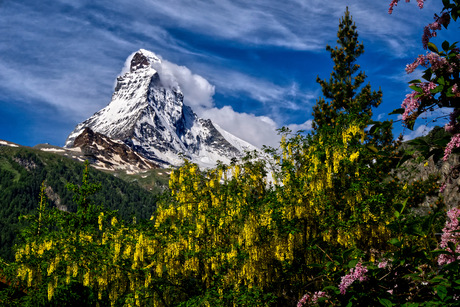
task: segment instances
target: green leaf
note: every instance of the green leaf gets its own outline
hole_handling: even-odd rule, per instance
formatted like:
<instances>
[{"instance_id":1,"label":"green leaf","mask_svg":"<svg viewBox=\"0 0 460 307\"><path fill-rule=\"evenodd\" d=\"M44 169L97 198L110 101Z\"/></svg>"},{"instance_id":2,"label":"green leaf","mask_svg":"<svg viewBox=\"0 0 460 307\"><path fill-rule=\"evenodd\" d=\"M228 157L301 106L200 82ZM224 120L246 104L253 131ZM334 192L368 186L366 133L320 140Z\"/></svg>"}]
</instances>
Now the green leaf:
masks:
<instances>
[{"instance_id":1,"label":"green leaf","mask_svg":"<svg viewBox=\"0 0 460 307\"><path fill-rule=\"evenodd\" d=\"M356 267L356 264L360 261L356 259L355 260L351 260L348 264L349 269L350 268L352 268Z\"/></svg>"},{"instance_id":2,"label":"green leaf","mask_svg":"<svg viewBox=\"0 0 460 307\"><path fill-rule=\"evenodd\" d=\"M428 44L428 49L433 52L438 53L439 53L438 49L434 43L430 42Z\"/></svg>"},{"instance_id":3,"label":"green leaf","mask_svg":"<svg viewBox=\"0 0 460 307\"><path fill-rule=\"evenodd\" d=\"M423 93L423 89L420 87L416 85L411 85L408 87L415 91L421 93Z\"/></svg>"},{"instance_id":4,"label":"green leaf","mask_svg":"<svg viewBox=\"0 0 460 307\"><path fill-rule=\"evenodd\" d=\"M421 80L417 79L415 79L408 82L410 84L420 84L421 82Z\"/></svg>"},{"instance_id":5,"label":"green leaf","mask_svg":"<svg viewBox=\"0 0 460 307\"><path fill-rule=\"evenodd\" d=\"M456 247L454 243L449 241L448 243L448 247L452 250L450 251L456 251Z\"/></svg>"},{"instance_id":6,"label":"green leaf","mask_svg":"<svg viewBox=\"0 0 460 307\"><path fill-rule=\"evenodd\" d=\"M414 130L415 120L411 120L407 122L406 125L408 129L413 131Z\"/></svg>"},{"instance_id":7,"label":"green leaf","mask_svg":"<svg viewBox=\"0 0 460 307\"><path fill-rule=\"evenodd\" d=\"M380 299L379 297L379 301L383 306L387 307L391 307L395 305L389 300L387 299Z\"/></svg>"},{"instance_id":8,"label":"green leaf","mask_svg":"<svg viewBox=\"0 0 460 307\"><path fill-rule=\"evenodd\" d=\"M454 21L456 21L458 16L460 15L460 9L456 10L458 11L452 10L451 12L451 16Z\"/></svg>"},{"instance_id":9,"label":"green leaf","mask_svg":"<svg viewBox=\"0 0 460 307\"><path fill-rule=\"evenodd\" d=\"M439 285L436 288L436 292L438 296L439 296L441 300L444 300L446 298L447 294L447 290L445 286Z\"/></svg>"},{"instance_id":10,"label":"green leaf","mask_svg":"<svg viewBox=\"0 0 460 307\"><path fill-rule=\"evenodd\" d=\"M440 77L435 81L440 85L445 85L445 80L443 76L442 76Z\"/></svg>"},{"instance_id":11,"label":"green leaf","mask_svg":"<svg viewBox=\"0 0 460 307\"><path fill-rule=\"evenodd\" d=\"M380 126L381 125L375 124L373 124L369 131L370 134L374 134L375 132L379 130Z\"/></svg>"},{"instance_id":12,"label":"green leaf","mask_svg":"<svg viewBox=\"0 0 460 307\"><path fill-rule=\"evenodd\" d=\"M376 153L378 152L378 150L375 146L371 145L367 145L367 148Z\"/></svg>"},{"instance_id":13,"label":"green leaf","mask_svg":"<svg viewBox=\"0 0 460 307\"><path fill-rule=\"evenodd\" d=\"M436 256L443 254L450 255L451 255L451 253L445 250L434 250L429 253L431 253Z\"/></svg>"},{"instance_id":14,"label":"green leaf","mask_svg":"<svg viewBox=\"0 0 460 307\"><path fill-rule=\"evenodd\" d=\"M442 46L443 50L447 52L449 49L449 43L446 41L445 40L442 44Z\"/></svg>"},{"instance_id":15,"label":"green leaf","mask_svg":"<svg viewBox=\"0 0 460 307\"><path fill-rule=\"evenodd\" d=\"M397 108L399 109L395 109L390 113L387 115L402 114L403 114L405 110L403 109L405 108Z\"/></svg>"},{"instance_id":16,"label":"green leaf","mask_svg":"<svg viewBox=\"0 0 460 307\"><path fill-rule=\"evenodd\" d=\"M428 70L427 68L422 76L423 79L427 80L431 80L432 74L432 72L430 68Z\"/></svg>"},{"instance_id":17,"label":"green leaf","mask_svg":"<svg viewBox=\"0 0 460 307\"><path fill-rule=\"evenodd\" d=\"M402 244L400 240L396 238L393 238L389 240L389 243L397 247L400 247Z\"/></svg>"}]
</instances>

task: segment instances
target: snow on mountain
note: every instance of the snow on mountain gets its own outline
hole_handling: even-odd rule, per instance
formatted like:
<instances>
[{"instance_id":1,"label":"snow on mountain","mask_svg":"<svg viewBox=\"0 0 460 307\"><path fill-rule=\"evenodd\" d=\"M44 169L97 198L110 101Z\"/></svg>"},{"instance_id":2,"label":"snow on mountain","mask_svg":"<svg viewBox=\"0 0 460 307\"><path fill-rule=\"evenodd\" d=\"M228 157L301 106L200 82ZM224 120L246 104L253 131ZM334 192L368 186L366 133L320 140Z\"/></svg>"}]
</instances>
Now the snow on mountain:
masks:
<instances>
[{"instance_id":1,"label":"snow on mountain","mask_svg":"<svg viewBox=\"0 0 460 307\"><path fill-rule=\"evenodd\" d=\"M73 132L68 136L65 147L74 147L74 141L83 131L87 127L93 131L106 136L115 141L120 141L150 160L161 166L177 166L183 164L183 157L201 166L206 168L215 166L218 160L228 164L232 158L241 157L245 150L257 150L257 148L224 130L209 120L199 118L189 106L183 105L184 96L180 88L180 80L170 73L162 79L161 70L162 60L154 53L140 48L133 56L130 62L129 71L117 78L117 83L110 104L83 122L77 125Z\"/></svg>"}]
</instances>

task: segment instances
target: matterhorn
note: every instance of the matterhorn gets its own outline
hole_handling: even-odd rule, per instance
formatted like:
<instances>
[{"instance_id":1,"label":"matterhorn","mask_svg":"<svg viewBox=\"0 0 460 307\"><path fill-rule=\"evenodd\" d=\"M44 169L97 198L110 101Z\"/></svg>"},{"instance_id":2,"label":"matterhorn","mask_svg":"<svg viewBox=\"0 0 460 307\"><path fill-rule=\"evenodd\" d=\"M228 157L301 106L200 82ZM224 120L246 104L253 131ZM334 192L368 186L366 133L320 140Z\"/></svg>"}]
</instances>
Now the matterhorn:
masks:
<instances>
[{"instance_id":1,"label":"matterhorn","mask_svg":"<svg viewBox=\"0 0 460 307\"><path fill-rule=\"evenodd\" d=\"M254 146L242 140L221 128L210 120L199 118L189 106L184 105L184 96L180 88L180 82L165 82L157 70L162 64L161 58L152 52L142 49L132 55L129 64L129 71L118 77L114 92L110 103L105 107L77 126L67 138L65 148L71 148L81 146L74 141L81 135L90 131L102 135L117 143L122 143L134 151L160 167L179 166L187 159L203 168L213 167L220 161L227 164L234 158L238 158L244 155L245 150L257 150Z\"/></svg>"}]
</instances>

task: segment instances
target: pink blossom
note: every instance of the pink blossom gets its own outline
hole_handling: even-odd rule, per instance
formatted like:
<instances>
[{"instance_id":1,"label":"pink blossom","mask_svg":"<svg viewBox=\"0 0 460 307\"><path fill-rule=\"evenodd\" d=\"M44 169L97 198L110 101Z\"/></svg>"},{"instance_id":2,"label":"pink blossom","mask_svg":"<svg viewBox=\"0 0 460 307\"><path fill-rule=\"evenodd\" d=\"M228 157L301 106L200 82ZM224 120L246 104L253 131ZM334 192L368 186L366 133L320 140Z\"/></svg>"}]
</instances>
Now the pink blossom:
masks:
<instances>
[{"instance_id":1,"label":"pink blossom","mask_svg":"<svg viewBox=\"0 0 460 307\"><path fill-rule=\"evenodd\" d=\"M457 117L459 116L460 110L460 109L454 109L454 110L450 115L450 122L444 126L445 131L452 134L456 134L454 133L457 132L458 128Z\"/></svg>"},{"instance_id":2,"label":"pink blossom","mask_svg":"<svg viewBox=\"0 0 460 307\"><path fill-rule=\"evenodd\" d=\"M422 88L424 93L426 96L430 96L432 95L431 90L435 89L437 86L438 85L432 82L423 82L421 85Z\"/></svg>"},{"instance_id":3,"label":"pink blossom","mask_svg":"<svg viewBox=\"0 0 460 307\"><path fill-rule=\"evenodd\" d=\"M427 66L426 62L425 57L424 55L419 55L418 57L413 63L409 64L406 65L406 69L405 69L408 74L413 72L419 65L425 66L425 67Z\"/></svg>"},{"instance_id":4,"label":"pink blossom","mask_svg":"<svg viewBox=\"0 0 460 307\"><path fill-rule=\"evenodd\" d=\"M452 73L454 67L449 64L446 58L442 57L435 53L431 52L429 52L426 57L426 61L430 64L433 71L436 71L445 68L448 72Z\"/></svg>"},{"instance_id":5,"label":"pink blossom","mask_svg":"<svg viewBox=\"0 0 460 307\"><path fill-rule=\"evenodd\" d=\"M319 292L315 292L313 296L312 301L313 303L317 303L318 299L324 297L326 297L326 293L322 291L317 291Z\"/></svg>"},{"instance_id":6,"label":"pink blossom","mask_svg":"<svg viewBox=\"0 0 460 307\"><path fill-rule=\"evenodd\" d=\"M444 127L445 131L449 133L453 133L455 130L455 126L450 123L446 124Z\"/></svg>"},{"instance_id":7,"label":"pink blossom","mask_svg":"<svg viewBox=\"0 0 460 307\"><path fill-rule=\"evenodd\" d=\"M450 141L447 145L445 149L444 154L443 160L446 161L450 155L453 149L456 148L460 147L460 133L457 133L452 137Z\"/></svg>"},{"instance_id":8,"label":"pink blossom","mask_svg":"<svg viewBox=\"0 0 460 307\"><path fill-rule=\"evenodd\" d=\"M460 97L460 93L458 89L458 84L455 84L453 85L451 91L452 89L452 94L455 94L456 97Z\"/></svg>"},{"instance_id":9,"label":"pink blossom","mask_svg":"<svg viewBox=\"0 0 460 307\"><path fill-rule=\"evenodd\" d=\"M388 14L392 14L394 6L398 6L397 5L400 0L392 0L390 4L390 7L388 12L390 13ZM424 5L424 1L426 0L417 0L418 6L421 10L422 9ZM411 1L409 0L404 1L407 3Z\"/></svg>"},{"instance_id":10,"label":"pink blossom","mask_svg":"<svg viewBox=\"0 0 460 307\"><path fill-rule=\"evenodd\" d=\"M415 97L418 95L418 92L414 91L411 93L406 95L406 97L401 105L405 110L402 116L403 120L405 121L413 111L417 110L420 105L420 101L419 97Z\"/></svg>"},{"instance_id":11,"label":"pink blossom","mask_svg":"<svg viewBox=\"0 0 460 307\"><path fill-rule=\"evenodd\" d=\"M326 292L321 291L317 291L311 297L307 294L304 295L299 301L297 305L297 307L308 306L314 304L316 304L319 298L326 297L328 297L327 296Z\"/></svg>"},{"instance_id":12,"label":"pink blossom","mask_svg":"<svg viewBox=\"0 0 460 307\"><path fill-rule=\"evenodd\" d=\"M444 185L441 185L440 189L439 187L439 192L442 193L443 193L446 187L446 183L442 184Z\"/></svg>"},{"instance_id":13,"label":"pink blossom","mask_svg":"<svg viewBox=\"0 0 460 307\"><path fill-rule=\"evenodd\" d=\"M445 12L439 17L439 16L435 15L434 19L436 20L432 23L425 26L424 31L422 38L423 47L426 49L430 38L438 36L437 35L436 30L441 30L441 26L444 25L446 28L450 21L450 17L449 13Z\"/></svg>"},{"instance_id":14,"label":"pink blossom","mask_svg":"<svg viewBox=\"0 0 460 307\"><path fill-rule=\"evenodd\" d=\"M384 259L378 263L378 268L386 268L388 265L388 260L386 259Z\"/></svg>"},{"instance_id":15,"label":"pink blossom","mask_svg":"<svg viewBox=\"0 0 460 307\"><path fill-rule=\"evenodd\" d=\"M413 72L418 66L428 67L430 64L433 71L445 68L447 72L452 73L457 65L454 63L450 64L446 58L442 57L437 54L433 52L427 52L427 55L419 55L413 63L406 65L406 69L405 69L408 74Z\"/></svg>"},{"instance_id":16,"label":"pink blossom","mask_svg":"<svg viewBox=\"0 0 460 307\"><path fill-rule=\"evenodd\" d=\"M310 299L310 296L307 294L305 294L298 302L297 307L301 307L305 305Z\"/></svg>"},{"instance_id":17,"label":"pink blossom","mask_svg":"<svg viewBox=\"0 0 460 307\"><path fill-rule=\"evenodd\" d=\"M355 268L350 269L350 273L346 275L341 278L341 282L339 285L339 289L341 293L341 294L345 294L347 289L355 280L364 281L368 278L364 275L368 272L368 269L359 262L358 262Z\"/></svg>"},{"instance_id":18,"label":"pink blossom","mask_svg":"<svg viewBox=\"0 0 460 307\"><path fill-rule=\"evenodd\" d=\"M460 210L459 208L453 208L447 212L447 218L445 226L443 229L443 233L441 239L440 247L445 249L452 254L453 252L448 245L449 242L452 242L456 247L455 253L460 253L460 232L453 232L460 230L459 224ZM455 261L456 260L460 260L460 255L456 259L453 255L445 254L441 254L438 259L438 264L441 265L447 264Z\"/></svg>"}]
</instances>

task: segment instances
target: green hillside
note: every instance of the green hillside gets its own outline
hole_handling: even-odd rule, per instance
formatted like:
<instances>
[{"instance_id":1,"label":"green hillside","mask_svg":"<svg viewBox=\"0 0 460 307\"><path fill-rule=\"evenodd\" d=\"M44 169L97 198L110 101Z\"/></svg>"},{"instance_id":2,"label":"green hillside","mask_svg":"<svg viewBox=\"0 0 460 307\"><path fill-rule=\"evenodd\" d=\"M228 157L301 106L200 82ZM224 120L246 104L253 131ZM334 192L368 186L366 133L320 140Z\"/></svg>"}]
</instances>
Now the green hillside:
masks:
<instances>
[{"instance_id":1,"label":"green hillside","mask_svg":"<svg viewBox=\"0 0 460 307\"><path fill-rule=\"evenodd\" d=\"M80 184L84 165L69 158L27 147L18 147L0 146L0 257L7 259L12 259L11 247L20 226L18 216L26 214L37 208L41 183L46 182L49 205L58 206L72 212L76 210L72 198L74 194L66 189L66 183ZM121 173L111 174L90 168L90 181L100 183L103 188L92 198L95 203L103 206L107 209L117 210L121 217L127 220L149 218L155 209L158 196L165 187L167 180L166 172L151 172L140 175L128 175Z\"/></svg>"}]
</instances>

